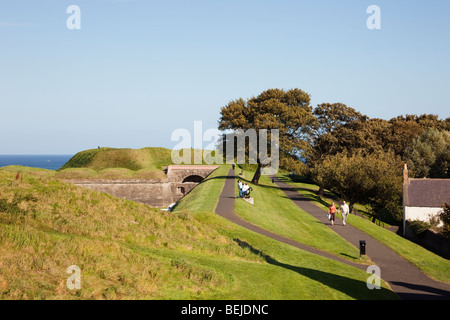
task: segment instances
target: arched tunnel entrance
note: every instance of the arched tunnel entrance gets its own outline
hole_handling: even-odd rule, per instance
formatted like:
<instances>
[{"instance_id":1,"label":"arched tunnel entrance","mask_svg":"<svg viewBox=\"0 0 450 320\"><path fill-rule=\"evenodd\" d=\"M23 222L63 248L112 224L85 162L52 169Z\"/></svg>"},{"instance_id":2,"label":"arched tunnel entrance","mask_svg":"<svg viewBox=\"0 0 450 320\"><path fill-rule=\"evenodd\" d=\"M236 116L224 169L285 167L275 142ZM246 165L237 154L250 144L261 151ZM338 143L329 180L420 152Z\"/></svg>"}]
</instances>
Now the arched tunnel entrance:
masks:
<instances>
[{"instance_id":1,"label":"arched tunnel entrance","mask_svg":"<svg viewBox=\"0 0 450 320\"><path fill-rule=\"evenodd\" d=\"M170 165L167 169L167 179L156 181L141 179L102 179L76 180L65 180L79 186L109 194L112 196L144 203L153 207L166 207L178 201L187 194L214 171L219 166L215 165Z\"/></svg>"},{"instance_id":2,"label":"arched tunnel entrance","mask_svg":"<svg viewBox=\"0 0 450 320\"><path fill-rule=\"evenodd\" d=\"M187 177L182 181L182 183L191 182L196 183L200 183L204 178L202 176L196 175L191 175Z\"/></svg>"}]
</instances>

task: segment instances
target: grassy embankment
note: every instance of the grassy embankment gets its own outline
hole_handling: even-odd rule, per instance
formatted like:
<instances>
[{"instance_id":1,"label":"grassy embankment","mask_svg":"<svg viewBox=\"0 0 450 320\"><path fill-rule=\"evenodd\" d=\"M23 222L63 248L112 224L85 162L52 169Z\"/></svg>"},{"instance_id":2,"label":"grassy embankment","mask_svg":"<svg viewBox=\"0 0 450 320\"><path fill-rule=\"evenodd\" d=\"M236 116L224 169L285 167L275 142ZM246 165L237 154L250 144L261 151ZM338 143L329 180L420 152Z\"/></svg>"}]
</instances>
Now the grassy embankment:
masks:
<instances>
[{"instance_id":1,"label":"grassy embankment","mask_svg":"<svg viewBox=\"0 0 450 320\"><path fill-rule=\"evenodd\" d=\"M341 237L328 227L320 222L315 218L301 209L286 197L285 193L280 189L266 176L261 176L258 186L251 185L253 189L252 196L254 199L254 206L242 200L236 201L235 208L236 213L244 219L252 223L270 231L284 236L293 240L351 261L360 263L359 250ZM238 178L249 183L254 172L243 170L243 175ZM363 255L362 262L368 263L368 258ZM237 185L236 183L236 195L238 194Z\"/></svg>"},{"instance_id":2,"label":"grassy embankment","mask_svg":"<svg viewBox=\"0 0 450 320\"><path fill-rule=\"evenodd\" d=\"M161 148L148 147L140 149L128 149L106 148L92 149L79 152L74 156L62 167L58 171L57 177L64 179L137 179L162 180L166 178L162 168L172 164L171 154L172 150ZM191 163L194 163L194 149L182 149L181 156L186 152L190 153L191 159Z\"/></svg>"},{"instance_id":3,"label":"grassy embankment","mask_svg":"<svg viewBox=\"0 0 450 320\"><path fill-rule=\"evenodd\" d=\"M414 264L432 278L439 281L450 283L450 261L437 255L414 243L404 238L399 236L391 231L375 224L369 220L352 214L348 219L347 222L352 225L367 233L387 246L404 258ZM317 194L319 187L310 183L298 182L294 182L286 175L280 173L279 176L283 178L285 182L297 188L298 192L314 202L321 208L326 211L333 200L325 197L319 198ZM364 210L363 206L356 205L357 210ZM338 214L337 218L341 218Z\"/></svg>"},{"instance_id":4,"label":"grassy embankment","mask_svg":"<svg viewBox=\"0 0 450 320\"><path fill-rule=\"evenodd\" d=\"M163 148L148 148L138 149L126 149L106 148L92 149L79 152L74 156L62 167L58 171L57 177L65 179L149 179L160 180L165 178L165 174L162 170L164 166L171 164L171 150Z\"/></svg>"},{"instance_id":5,"label":"grassy embankment","mask_svg":"<svg viewBox=\"0 0 450 320\"><path fill-rule=\"evenodd\" d=\"M215 215L213 211L224 182L222 178L229 168L223 166L185 197L175 213L158 211L147 206L78 187L60 181L54 171L20 167L24 180L16 180L17 167L0 168L0 298L5 299L236 299L379 299L397 298L389 289L369 291L366 286L367 274L361 270L293 248L241 228ZM66 268L75 264L81 268L81 290L70 290L65 286L68 276Z\"/></svg>"},{"instance_id":6,"label":"grassy embankment","mask_svg":"<svg viewBox=\"0 0 450 320\"><path fill-rule=\"evenodd\" d=\"M248 273L246 277L253 274L257 283L251 283L250 288L261 292L258 299L385 299L398 298L383 284L383 292L378 296L366 288L367 273L342 263L315 255L257 234L235 225L212 213L216 205L224 182L221 178L225 177L228 170L221 167L222 173L216 172L214 177L208 179L184 198L176 208L175 212L182 212L186 210L194 210L196 218L209 224L214 223L217 230L242 244L256 254L263 257L267 264L279 267L272 270L269 277L259 273L262 266L247 265ZM350 254L357 256L356 249L332 232L328 233L326 227L322 229L315 219L306 219L300 223L292 218L297 212L284 218L280 219L285 213L284 208L292 209L290 206L291 200L279 196L278 192L283 192L277 188L267 188L263 186L256 186L255 194L259 194L253 206L241 200L236 202L235 207L236 212L247 220L273 231L282 234L286 223L294 225L287 235L303 243L314 246L315 233L322 238L317 240L325 247L345 248ZM272 220L266 223L260 223L251 219L252 215L249 211L253 208L253 213L258 212L263 215L260 221L265 221L265 217ZM286 292L280 298L278 291L283 287ZM328 246L323 244L328 241ZM274 218L268 217L274 214ZM256 202L260 203L259 208Z\"/></svg>"}]
</instances>

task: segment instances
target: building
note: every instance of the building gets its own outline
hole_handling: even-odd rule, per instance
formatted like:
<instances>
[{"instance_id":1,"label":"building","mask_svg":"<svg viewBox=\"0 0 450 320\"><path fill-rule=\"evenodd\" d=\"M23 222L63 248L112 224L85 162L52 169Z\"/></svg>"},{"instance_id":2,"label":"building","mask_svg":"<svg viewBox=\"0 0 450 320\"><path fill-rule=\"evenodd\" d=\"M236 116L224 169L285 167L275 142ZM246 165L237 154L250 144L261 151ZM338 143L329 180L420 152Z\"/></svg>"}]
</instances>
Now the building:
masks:
<instances>
[{"instance_id":1,"label":"building","mask_svg":"<svg viewBox=\"0 0 450 320\"><path fill-rule=\"evenodd\" d=\"M409 178L407 166L405 163L403 173L403 234L406 234L406 221L410 221L419 220L428 222L431 217L435 216L443 210L442 205L446 203L450 203L450 179L421 179Z\"/></svg>"}]
</instances>

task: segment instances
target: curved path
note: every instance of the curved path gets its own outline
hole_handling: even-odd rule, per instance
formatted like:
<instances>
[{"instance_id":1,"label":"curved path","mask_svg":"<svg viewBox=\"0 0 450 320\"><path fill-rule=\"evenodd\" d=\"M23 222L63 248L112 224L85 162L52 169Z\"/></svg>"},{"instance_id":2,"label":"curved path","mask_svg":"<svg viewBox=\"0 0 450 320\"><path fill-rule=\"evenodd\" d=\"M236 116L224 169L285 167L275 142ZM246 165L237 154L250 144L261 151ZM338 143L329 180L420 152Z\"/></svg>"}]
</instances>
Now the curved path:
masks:
<instances>
[{"instance_id":1,"label":"curved path","mask_svg":"<svg viewBox=\"0 0 450 320\"><path fill-rule=\"evenodd\" d=\"M388 282L394 292L398 294L402 299L443 299L450 300L450 285L433 280L424 274L421 270L378 241L360 230L348 224L344 226L337 221L333 227L329 222L323 210L301 195L292 187L280 180L277 176L273 176L274 181L297 206L315 217L323 223L332 227L335 232L358 248L360 240L366 240L366 253L375 264L380 267L381 273L381 277ZM235 189L235 175L233 170L229 170L225 184L216 209L216 213L230 221L252 231L312 253L316 254L348 264L366 271L367 265L357 264L327 253L294 241L290 239L261 228L242 219L234 213Z\"/></svg>"}]
</instances>

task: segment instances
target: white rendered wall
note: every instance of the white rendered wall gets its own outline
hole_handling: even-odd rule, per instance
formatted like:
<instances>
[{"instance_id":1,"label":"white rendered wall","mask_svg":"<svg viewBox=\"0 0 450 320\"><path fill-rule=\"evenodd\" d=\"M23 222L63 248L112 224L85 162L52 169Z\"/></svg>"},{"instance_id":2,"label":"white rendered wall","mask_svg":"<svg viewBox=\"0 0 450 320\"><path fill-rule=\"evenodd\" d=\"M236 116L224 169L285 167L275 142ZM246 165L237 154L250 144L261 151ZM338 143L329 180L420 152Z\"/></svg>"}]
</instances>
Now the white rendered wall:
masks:
<instances>
[{"instance_id":1,"label":"white rendered wall","mask_svg":"<svg viewBox=\"0 0 450 320\"><path fill-rule=\"evenodd\" d=\"M438 214L438 213L442 211L441 207L410 207L405 207L405 217L407 221L419 220L427 222L429 222L430 218L430 216L434 216Z\"/></svg>"}]
</instances>

